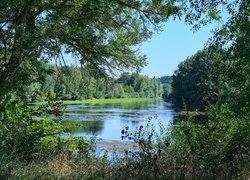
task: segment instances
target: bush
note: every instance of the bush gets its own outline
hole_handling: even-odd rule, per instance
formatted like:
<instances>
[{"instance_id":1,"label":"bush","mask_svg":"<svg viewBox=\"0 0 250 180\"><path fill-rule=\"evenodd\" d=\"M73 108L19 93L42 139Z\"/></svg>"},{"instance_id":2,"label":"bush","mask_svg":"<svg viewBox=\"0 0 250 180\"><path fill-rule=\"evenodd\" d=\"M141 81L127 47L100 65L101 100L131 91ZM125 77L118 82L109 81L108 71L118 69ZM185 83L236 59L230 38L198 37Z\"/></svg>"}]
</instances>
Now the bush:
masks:
<instances>
[{"instance_id":1,"label":"bush","mask_svg":"<svg viewBox=\"0 0 250 180\"><path fill-rule=\"evenodd\" d=\"M22 157L26 160L31 160L36 153L37 149L41 143L42 138L49 137L54 137L59 134L63 132L62 125L56 121L49 120L43 119L45 120L38 120L33 117L36 115L41 114L41 111L30 108L25 105L20 99L16 98L12 95L8 95L1 101L0 106L0 138L1 144L0 151L17 157Z\"/></svg>"},{"instance_id":2,"label":"bush","mask_svg":"<svg viewBox=\"0 0 250 180\"><path fill-rule=\"evenodd\" d=\"M163 130L158 134L153 130L142 126L134 133L128 131L128 129L123 130L123 137L133 140L139 147L137 151L133 150L126 152L125 158L120 158L114 169L114 173L118 178L139 179L151 179L157 177L157 179L226 179L245 179L249 178L250 166L250 135L249 131L250 127L250 116L238 117L229 109L226 104L221 106L212 106L208 109L209 115L208 120L198 122L194 117L190 116L183 120L171 125L169 131Z\"/></svg>"},{"instance_id":3,"label":"bush","mask_svg":"<svg viewBox=\"0 0 250 180\"><path fill-rule=\"evenodd\" d=\"M66 139L61 137L61 134L65 132L66 127L63 127L61 121L62 112L61 111L65 106L61 103L49 101L48 104L36 109L27 106L19 99L12 95L7 95L0 103L0 140L1 144L0 149L0 177L20 177L27 178L29 175L35 179L41 176L45 178L50 176L52 178L58 176L53 176L60 174L60 167L56 167L58 171L53 172L48 168L47 164L51 162L51 159L55 159L61 162L57 157L65 157L65 161L64 163L73 168L74 164L79 164L88 160L92 162L96 159L94 155L95 151L93 147L94 142L88 141L83 138L70 138ZM39 119L35 116L41 116L44 112L58 116L58 119L55 120Z\"/></svg>"},{"instance_id":4,"label":"bush","mask_svg":"<svg viewBox=\"0 0 250 180\"><path fill-rule=\"evenodd\" d=\"M0 178L47 179L53 179L57 178L68 179L181 179L248 179L250 176L250 157L250 115L249 113L244 116L239 116L229 109L228 105L215 106L211 106L207 109L208 113L208 118L202 121L197 121L194 117L190 116L173 124L166 130L162 125L158 134L150 124L144 127L140 126L136 132L130 132L127 126L122 132L122 138L130 140L134 142L135 148L130 150L110 161L107 156L101 157L96 157L95 150L93 144L96 142L88 141L81 137L65 139L60 136L67 128L62 126L61 122L62 110L65 106L60 103L51 101L46 105L37 109L28 107L19 99L11 95L7 95L0 103L0 139L1 143L0 150ZM43 112L59 116L58 120L35 119L38 114L40 117Z\"/></svg>"},{"instance_id":5,"label":"bush","mask_svg":"<svg viewBox=\"0 0 250 180\"><path fill-rule=\"evenodd\" d=\"M200 124L195 123L192 117L189 117L187 121L178 122L172 129L172 137L174 144L170 147L169 152L178 165L176 171L181 172L180 176L184 178L189 178L202 177L206 179L219 179L245 177L249 172L249 163L247 163L245 158L249 159L250 151L249 147L250 143L249 136L249 132L243 130L250 128L250 116L240 117L236 117L233 112L229 109L227 105L220 106L211 106L208 111L209 113L208 122L204 122ZM233 146L237 144L237 148ZM241 139L238 138L240 135Z\"/></svg>"}]
</instances>

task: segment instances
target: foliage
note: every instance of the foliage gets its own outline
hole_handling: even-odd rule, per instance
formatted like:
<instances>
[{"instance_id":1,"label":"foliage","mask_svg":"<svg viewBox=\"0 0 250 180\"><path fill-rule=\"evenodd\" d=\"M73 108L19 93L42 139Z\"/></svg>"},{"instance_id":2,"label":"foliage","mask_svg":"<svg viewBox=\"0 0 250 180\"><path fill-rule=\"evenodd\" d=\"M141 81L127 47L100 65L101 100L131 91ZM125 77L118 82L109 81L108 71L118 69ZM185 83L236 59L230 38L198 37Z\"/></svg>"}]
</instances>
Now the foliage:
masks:
<instances>
[{"instance_id":1,"label":"foliage","mask_svg":"<svg viewBox=\"0 0 250 180\"><path fill-rule=\"evenodd\" d=\"M1 119L1 131L0 135L1 143L1 153L6 153L10 155L21 157L28 160L33 158L36 154L37 149L42 142L42 138L47 137L51 137L49 136L55 137L64 131L63 130L62 126L55 121L47 120L37 120L32 117L42 112L27 107L20 99L13 98L15 97L9 95L2 100L0 105Z\"/></svg>"},{"instance_id":2,"label":"foliage","mask_svg":"<svg viewBox=\"0 0 250 180\"><path fill-rule=\"evenodd\" d=\"M28 164L20 162L19 160L14 161L14 160L11 161L2 157L0 161L2 165L0 168L0 178L25 179L83 179L98 179L96 178L109 179L110 170L106 159L104 158L96 159L98 158L70 158L65 154L61 153L56 155L48 155L49 157L45 158L37 159L31 163Z\"/></svg>"},{"instance_id":3,"label":"foliage","mask_svg":"<svg viewBox=\"0 0 250 180\"><path fill-rule=\"evenodd\" d=\"M249 177L250 140L250 136L249 132L250 124L249 114L243 117L237 117L227 104L218 106L215 105L208 108L209 116L207 121L198 122L191 116L183 120L171 125L169 129L162 127L158 133L149 123L146 127L141 126L134 132L129 131L129 128L125 128L122 132L123 137L134 142L137 149L126 151L124 155L108 161L106 156L95 158L92 147L85 140L77 139L55 139L43 138L42 144L36 144L38 149L33 149L32 159L27 162L30 156L19 157L25 152L17 151L11 152L15 146L10 149L1 149L0 153L1 157L0 162L4 165L0 167L0 177L25 178L35 179L40 178L79 178L130 179L150 179L154 178L163 179L214 179L235 178L243 179ZM10 135L5 136L1 136L2 140ZM18 154L13 158L14 152ZM26 136L31 137L32 135L25 134Z\"/></svg>"},{"instance_id":4,"label":"foliage","mask_svg":"<svg viewBox=\"0 0 250 180\"><path fill-rule=\"evenodd\" d=\"M185 103L188 109L193 110L199 109L204 111L206 106L210 103L216 103L221 100L224 95L227 85L225 81L225 75L227 70L227 66L225 60L226 56L224 51L216 47L208 47L210 48L198 52L194 55L183 62L179 64L178 68L173 76L172 87L172 91L168 98L170 99L175 106L179 107L183 107L184 103Z\"/></svg>"},{"instance_id":5,"label":"foliage","mask_svg":"<svg viewBox=\"0 0 250 180\"><path fill-rule=\"evenodd\" d=\"M129 97L137 97L139 94L139 97L144 98L154 98L161 97L163 92L163 88L161 83L159 79L153 78L152 79L146 76L141 75L134 73L130 75L129 73L124 73L115 81L118 83L123 85L125 92L125 94Z\"/></svg>"},{"instance_id":6,"label":"foliage","mask_svg":"<svg viewBox=\"0 0 250 180\"><path fill-rule=\"evenodd\" d=\"M62 124L60 119L61 111L64 107L59 103L54 103L50 102L49 105L45 105L37 109L31 108L27 106L18 98L12 95L8 95L1 101L0 106L0 128L1 126L0 137L1 144L0 151L0 155L4 157L6 156L11 159L19 159L22 163L31 162L42 157L50 154L65 153L65 155L72 155L79 156L84 154L86 155L92 152L92 146L84 138L66 139L60 137L63 132L66 132ZM35 116L40 116L45 113L45 115L49 113L59 117L59 119L51 120L43 119L39 119Z\"/></svg>"},{"instance_id":7,"label":"foliage","mask_svg":"<svg viewBox=\"0 0 250 180\"><path fill-rule=\"evenodd\" d=\"M145 56L139 54L139 51L134 49L135 46L148 39L154 30L159 30L162 23L168 20L171 16L175 18L185 16L186 23L190 24L197 22L195 29L214 20L219 20L221 12L220 9L222 5L230 14L234 14L234 9L241 4L247 4L248 0L242 1L203 1L199 2L195 0L174 1L174 0L151 1L147 0L141 1L134 0L130 1L118 0L106 1L102 0L72 1L67 0L63 1L37 1L33 2L21 1L17 3L13 1L3 0L0 7L0 83L1 90L0 97L11 91L17 92L22 86L30 84L29 80L38 81L39 77L33 75L42 70L40 62L48 62L54 60L57 66L65 65L65 54L70 55L92 74L100 74L105 77L108 74L112 74L117 70L137 70L146 65Z\"/></svg>"},{"instance_id":8,"label":"foliage","mask_svg":"<svg viewBox=\"0 0 250 180\"><path fill-rule=\"evenodd\" d=\"M154 127L150 123L150 119L148 123L144 128L142 125L134 132L129 131L128 127L122 130L122 139L126 139L134 142L138 148L137 149L125 151L125 157L118 159L114 167L114 176L119 179L127 178L128 179L155 179L153 178L163 179L167 177L163 169L170 167L163 166L164 162L163 156L164 158L165 149L170 145L168 137L166 136L167 132L165 128L161 125L160 132L156 132Z\"/></svg>"},{"instance_id":9,"label":"foliage","mask_svg":"<svg viewBox=\"0 0 250 180\"><path fill-rule=\"evenodd\" d=\"M189 25L191 25L193 30L195 31L199 29L199 28L208 24L212 22L217 21L217 22L222 20L223 15L227 14L230 17L234 16L232 15L238 11L236 10L240 4L245 4L249 1L247 0L233 0L231 1L223 0L203 1L191 0L184 0L180 1L173 1L176 2L176 6L180 7L180 16L186 15L185 16L185 22Z\"/></svg>"},{"instance_id":10,"label":"foliage","mask_svg":"<svg viewBox=\"0 0 250 180\"><path fill-rule=\"evenodd\" d=\"M249 83L249 41L249 0L240 0L228 1L224 0L204 1L191 0L175 1L139 1L133 0L129 1L119 0L105 1L101 0L71 1L14 1L2 0L0 7L0 123L0 178L13 178L48 179L52 178L107 179L168 179L246 179L250 178L249 169L250 144ZM154 28L158 29L160 24L168 19L170 15L177 16L185 15L185 21L196 29L214 20L220 20L223 7L229 14L229 20L219 29L215 31L215 35L209 42L209 46L188 59L180 65L173 78L173 90L170 96L174 104L192 109L207 110L209 120L197 122L192 116L171 126L169 131L163 128L158 135L150 126L140 128L134 133L127 128L123 132L123 137L133 141L138 146L138 150L131 150L126 152L124 157L120 157L111 163L107 161L107 157L96 158L94 154L93 142L87 141L83 138L63 138L59 135L65 131L60 120L38 119L44 112L60 116L64 105L50 100L56 98L65 99L131 97L158 97L163 93L160 81L165 79L148 78L137 74L123 74L116 80L111 78L112 87L106 84L103 78L98 78L99 74L106 78L116 70L138 70L146 64L145 57L138 54L134 47L149 38ZM49 105L45 105L39 109L34 109L27 106L19 99L9 95L4 97L10 91L17 93L23 100L28 101L47 98ZM81 63L81 69L72 67L66 67L63 56L66 54L71 55ZM52 59L56 61L56 65L52 67L45 64ZM170 92L172 88L165 86L165 92Z\"/></svg>"},{"instance_id":11,"label":"foliage","mask_svg":"<svg viewBox=\"0 0 250 180\"><path fill-rule=\"evenodd\" d=\"M160 82L162 83L163 87L163 92L162 97L165 101L169 101L169 97L172 92L172 87L171 85L173 77L171 76L163 76L161 77L160 78Z\"/></svg>"},{"instance_id":12,"label":"foliage","mask_svg":"<svg viewBox=\"0 0 250 180\"><path fill-rule=\"evenodd\" d=\"M136 97L145 98L157 98L162 96L163 88L161 82L155 78L151 78L134 73L130 75L129 73L122 73L118 79L110 78L105 78L98 76L93 76L88 73L85 69L79 67L69 66L63 67L58 69L57 70L55 66L51 65L46 67L48 68L48 72L45 71L40 77L40 81L36 83L36 87L34 83L27 86L23 86L23 90L19 92L23 94L21 97L24 100L28 102L38 100L45 100L49 96L53 96L58 100L76 100L87 99L120 98L132 98ZM128 78L125 81L124 78Z\"/></svg>"},{"instance_id":13,"label":"foliage","mask_svg":"<svg viewBox=\"0 0 250 180\"><path fill-rule=\"evenodd\" d=\"M232 101L230 102L232 107L238 112L236 113L244 114L250 111L249 107L250 97L249 91L250 85L249 78L250 80L250 62L249 64L250 55L249 51L250 45L250 22L249 17L250 15L249 0L241 0L238 5L238 9L232 11L232 16L227 23L224 24L221 29L218 29L215 33L214 37L210 41L211 44L218 44L223 47L227 47L229 56L228 61L227 59L228 68L226 76L226 80L229 84L230 90L228 93Z\"/></svg>"},{"instance_id":14,"label":"foliage","mask_svg":"<svg viewBox=\"0 0 250 180\"><path fill-rule=\"evenodd\" d=\"M146 127L139 127L136 132L132 132L127 128L122 131L123 137L132 141L139 146L137 150L131 150L126 153L125 157L118 160L118 164L113 169L116 178L140 179L142 178L151 179L156 177L159 179L210 179L238 178L242 179L249 177L250 140L250 135L248 130L250 127L249 114L243 117L236 117L227 104L220 106L210 106L208 110L210 113L207 121L202 122L198 122L191 116L170 126L170 129L163 128L158 133L149 125Z\"/></svg>"},{"instance_id":15,"label":"foliage","mask_svg":"<svg viewBox=\"0 0 250 180\"><path fill-rule=\"evenodd\" d=\"M249 132L243 130L249 128L249 116L240 117L236 117L233 112L229 109L227 105L222 105L220 106L211 106L209 112L208 122L202 122L198 124L196 123L190 118L185 122L181 121L172 129L171 133L173 134L172 138L174 143L170 150L171 155L173 156L173 160L179 164L178 170L183 178L188 178L188 176L194 177L213 178L222 179L226 177L230 178L235 177L241 177L248 176L249 169L249 165L246 161L249 157L250 149ZM239 139L240 136L243 139ZM237 146L233 146L237 144Z\"/></svg>"},{"instance_id":16,"label":"foliage","mask_svg":"<svg viewBox=\"0 0 250 180\"><path fill-rule=\"evenodd\" d=\"M249 82L250 76L249 49L250 45L249 44L250 40L249 29L249 0L242 0L236 2L221 4L221 6L227 5L226 7L229 12L229 20L220 28L215 31L214 37L208 41L208 47L189 58L179 65L179 69L175 72L172 85L173 87L173 91L169 97L176 106L181 106L185 103L189 109L193 110L196 109L205 110L205 106L211 103L216 103L220 104L227 103L231 106L234 111L242 115L249 112L249 97L250 99L249 90L250 86ZM215 17L218 12L214 9L211 9L209 14L213 13ZM195 5L198 9L204 5L202 2ZM220 4L217 0L213 5Z\"/></svg>"},{"instance_id":17,"label":"foliage","mask_svg":"<svg viewBox=\"0 0 250 180\"><path fill-rule=\"evenodd\" d=\"M105 158L96 158L94 154L93 142L85 140L84 138L71 138L65 139L59 136L61 133L65 132L65 128L61 123L60 119L56 120L36 119L36 116L49 112L55 115L61 115L58 111L62 106L52 102L42 108L36 109L28 107L18 98L13 95L8 95L0 102L0 140L1 144L0 149L0 178L22 178L26 179L49 178L83 178L108 177L108 164Z\"/></svg>"},{"instance_id":18,"label":"foliage","mask_svg":"<svg viewBox=\"0 0 250 180\"><path fill-rule=\"evenodd\" d=\"M152 101L154 99L150 98L123 98L122 100L119 98L115 98L111 99L95 99L79 100L68 100L62 101L63 103L67 105L72 104L91 104L89 105L98 104L116 104L114 105L121 104L126 104L139 102L143 103L144 102ZM44 104L44 102L37 102L36 105L40 105Z\"/></svg>"},{"instance_id":19,"label":"foliage","mask_svg":"<svg viewBox=\"0 0 250 180\"><path fill-rule=\"evenodd\" d=\"M29 73L38 71L40 67L36 65L42 61L46 62L55 60L59 66L65 63L65 54L71 55L92 73L94 74L98 73L105 76L108 73L113 73L114 70L131 69L137 69L146 65L145 56L140 55L133 47L148 39L151 35L153 30L157 30L162 22L166 21L170 15L176 15L178 11L173 4L168 1L138 1L134 0L128 2L121 0L103 1L105 0L69 1L52 0L46 1L33 1L35 2L24 1L14 2L14 1L2 0L0 7L0 69L0 85L1 89L0 94L1 97L9 91L17 91L15 84L21 77L19 75L22 71L26 71L26 74L29 79ZM30 84L24 81L24 85Z\"/></svg>"}]
</instances>

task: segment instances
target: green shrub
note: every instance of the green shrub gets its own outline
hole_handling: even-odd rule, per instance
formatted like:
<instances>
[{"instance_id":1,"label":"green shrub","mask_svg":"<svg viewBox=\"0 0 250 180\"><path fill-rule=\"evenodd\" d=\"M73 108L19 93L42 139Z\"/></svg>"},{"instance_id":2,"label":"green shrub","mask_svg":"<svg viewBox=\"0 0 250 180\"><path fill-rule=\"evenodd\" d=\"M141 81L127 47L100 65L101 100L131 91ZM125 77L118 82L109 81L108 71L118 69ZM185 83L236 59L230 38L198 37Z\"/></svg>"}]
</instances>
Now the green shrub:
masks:
<instances>
[{"instance_id":1,"label":"green shrub","mask_svg":"<svg viewBox=\"0 0 250 180\"><path fill-rule=\"evenodd\" d=\"M65 132L65 128L61 122L62 111L60 111L66 107L63 104L56 102L49 101L49 103L37 109L26 106L21 100L13 95L9 95L4 97L0 104L0 140L1 144L0 149L0 162L1 166L0 171L0 177L10 177L18 171L26 168L28 172L31 167L43 166L48 161L60 155L66 156L67 161L75 161L76 158L80 161L84 159L89 159L94 158L94 152L93 143L83 138L70 138L66 139L61 137L61 134ZM53 120L37 118L43 114L46 113L52 114L58 116L58 119ZM23 171L25 179L25 173L32 173ZM23 175L19 174L20 178Z\"/></svg>"},{"instance_id":2,"label":"green shrub","mask_svg":"<svg viewBox=\"0 0 250 180\"><path fill-rule=\"evenodd\" d=\"M133 150L126 152L124 158L119 158L113 170L113 174L118 178L139 179L151 179L157 177L156 179L232 179L245 179L249 178L250 166L250 118L249 114L242 117L237 116L231 111L227 105L215 106L208 107L208 120L198 121L195 117L190 116L171 125L169 130L163 129L160 133L156 133L153 129L148 126L146 128L141 126L134 134L127 129L123 129L123 137L128 138L138 145L138 151Z\"/></svg>"},{"instance_id":3,"label":"green shrub","mask_svg":"<svg viewBox=\"0 0 250 180\"><path fill-rule=\"evenodd\" d=\"M12 95L8 95L0 102L0 139L1 143L0 150L0 178L45 179L118 179L248 179L250 170L250 145L250 113L243 116L236 115L227 105L211 106L207 109L208 116L205 120L199 121L194 117L190 116L173 124L167 129L161 125L160 132L157 133L149 123L146 127L140 126L136 132L130 132L127 126L122 132L122 137L134 142L135 148L128 151L114 159L110 159L106 156L102 157L96 157L95 150L93 144L96 142L88 141L82 137L65 139L60 136L67 128L62 125L61 118L62 114L61 110L65 108L63 104L51 101L48 104L36 109L28 107L19 99ZM46 112L60 117L55 120L38 119L36 116L40 116Z\"/></svg>"},{"instance_id":4,"label":"green shrub","mask_svg":"<svg viewBox=\"0 0 250 180\"><path fill-rule=\"evenodd\" d=\"M243 177L249 173L249 164L246 159L249 159L250 151L249 147L250 143L249 137L250 137L249 131L245 130L250 128L250 116L236 117L233 112L229 109L227 105L222 105L220 106L211 106L208 110L209 114L208 121L200 124L195 123L192 117L189 117L188 120L177 123L172 129L172 135L173 145L169 147L169 152L177 165L176 171L180 172L180 176L184 178L189 178L202 177L206 179L218 179Z\"/></svg>"},{"instance_id":5,"label":"green shrub","mask_svg":"<svg viewBox=\"0 0 250 180\"><path fill-rule=\"evenodd\" d=\"M31 160L35 154L40 144L42 139L46 137L55 137L59 134L63 132L63 127L59 122L50 120L39 120L35 118L36 115L41 114L41 110L35 110L26 106L20 99L16 98L12 95L8 95L1 101L0 106L0 138L1 144L0 151L9 154L14 155L12 156L22 157L27 160Z\"/></svg>"},{"instance_id":6,"label":"green shrub","mask_svg":"<svg viewBox=\"0 0 250 180\"><path fill-rule=\"evenodd\" d=\"M8 95L1 101L0 106L0 140L1 144L0 149L0 154L6 154L11 157L19 159L23 161L29 162L38 157L36 156L44 156L51 155L54 153L67 153L70 155L83 153L81 154L91 153L90 149L93 149L91 143L83 138L70 138L66 139L61 137L61 134L65 132L66 127L63 126L61 120L63 114L62 110L66 107L62 103L50 101L46 104L36 109L27 106L18 98L12 95ZM45 115L49 114L59 117L56 120L46 119ZM44 115L44 118L40 119L36 116L41 116ZM84 150L85 147L88 150Z\"/></svg>"}]
</instances>

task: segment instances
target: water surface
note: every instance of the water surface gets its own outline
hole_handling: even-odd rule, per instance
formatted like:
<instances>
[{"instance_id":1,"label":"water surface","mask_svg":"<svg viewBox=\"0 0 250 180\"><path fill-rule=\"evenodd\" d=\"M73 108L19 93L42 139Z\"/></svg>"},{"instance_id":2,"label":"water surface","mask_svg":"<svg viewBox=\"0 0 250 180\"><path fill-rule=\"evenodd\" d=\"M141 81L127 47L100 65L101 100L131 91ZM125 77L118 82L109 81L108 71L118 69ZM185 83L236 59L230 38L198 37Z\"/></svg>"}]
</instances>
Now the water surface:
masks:
<instances>
[{"instance_id":1,"label":"water surface","mask_svg":"<svg viewBox=\"0 0 250 180\"><path fill-rule=\"evenodd\" d=\"M164 101L160 100L153 100L155 101L132 103L125 103L103 104L89 105L91 104L73 105L68 105L63 119L66 123L68 121L80 123L84 126L77 126L70 129L70 136L84 136L89 138L94 136L98 139L105 141L114 141L121 140L121 131L126 127L133 131L138 127L142 125L145 126L149 120L152 125L158 128L160 123L166 126L173 121L173 111Z\"/></svg>"}]
</instances>

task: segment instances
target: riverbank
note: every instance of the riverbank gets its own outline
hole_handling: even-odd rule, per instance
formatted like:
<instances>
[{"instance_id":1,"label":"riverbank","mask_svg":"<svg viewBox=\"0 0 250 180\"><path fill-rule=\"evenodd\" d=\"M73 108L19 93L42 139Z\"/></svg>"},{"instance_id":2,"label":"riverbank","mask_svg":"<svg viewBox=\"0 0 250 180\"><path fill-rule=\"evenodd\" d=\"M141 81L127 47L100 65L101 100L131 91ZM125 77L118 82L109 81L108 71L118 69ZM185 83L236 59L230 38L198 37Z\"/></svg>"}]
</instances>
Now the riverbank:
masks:
<instances>
[{"instance_id":1,"label":"riverbank","mask_svg":"<svg viewBox=\"0 0 250 180\"><path fill-rule=\"evenodd\" d=\"M57 102L62 102L67 105L71 105L76 104L74 105L81 104L103 104L120 103L131 103L144 102L148 102L156 100L161 98L116 98L112 99L95 99L77 100L60 100ZM46 101L31 103L32 104L37 105L41 105L46 103Z\"/></svg>"},{"instance_id":2,"label":"riverbank","mask_svg":"<svg viewBox=\"0 0 250 180\"><path fill-rule=\"evenodd\" d=\"M222 179L226 177L233 179L249 179L249 116L239 117L235 116L230 110L225 107L214 112L209 112L208 120L203 123L197 123L191 118L187 117L186 121L178 121L167 129L163 128L158 134L153 126L141 125L133 122L134 116L130 116L130 120L115 119L116 116L108 116L106 121L111 120L118 123L113 125L113 129L100 130L114 137L113 131L117 130L124 137L128 137L123 141L111 140L104 142L93 139L89 140L84 137L75 137L65 138L59 135L64 132L60 121L52 121L48 119L43 121L38 121L32 117L37 113L33 109L26 106L22 102L14 101L11 105L7 98L5 105L0 103L0 107L3 111L0 138L2 145L0 149L0 179L146 179L155 179L155 177L161 177L158 179L194 179L198 177L205 177L202 179ZM158 104L154 106L150 105L146 107L158 108L157 112L171 113ZM120 127L129 127L120 122L130 122L139 128L126 128L120 132ZM153 112L148 109L144 109L143 112ZM141 119L142 114L138 114L138 110L135 111ZM99 112L92 109L93 114ZM107 127L111 127L109 121Z\"/></svg>"}]
</instances>

